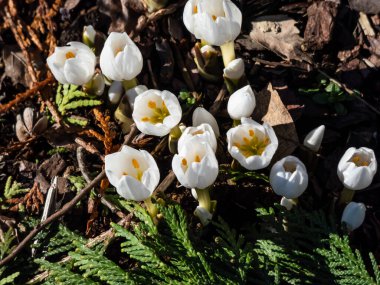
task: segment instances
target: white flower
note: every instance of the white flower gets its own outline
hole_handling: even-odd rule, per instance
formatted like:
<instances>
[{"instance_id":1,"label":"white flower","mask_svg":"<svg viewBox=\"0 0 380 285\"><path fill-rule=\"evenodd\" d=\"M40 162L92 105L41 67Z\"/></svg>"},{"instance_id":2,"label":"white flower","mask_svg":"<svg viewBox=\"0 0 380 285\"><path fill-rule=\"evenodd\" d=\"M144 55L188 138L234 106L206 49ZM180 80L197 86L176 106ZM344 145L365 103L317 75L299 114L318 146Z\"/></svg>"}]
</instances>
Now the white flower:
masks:
<instances>
[{"instance_id":1,"label":"white flower","mask_svg":"<svg viewBox=\"0 0 380 285\"><path fill-rule=\"evenodd\" d=\"M199 206L197 206L194 212L194 215L198 217L200 220L203 226L205 226L210 223L210 222L212 219L212 215L208 210L203 207Z\"/></svg>"},{"instance_id":2,"label":"white flower","mask_svg":"<svg viewBox=\"0 0 380 285\"><path fill-rule=\"evenodd\" d=\"M80 42L69 42L68 46L60 47L55 47L54 53L47 58L47 63L56 80L63 84L83 85L84 84L91 80L95 70L96 59L95 55L90 48L86 45Z\"/></svg>"},{"instance_id":3,"label":"white flower","mask_svg":"<svg viewBox=\"0 0 380 285\"><path fill-rule=\"evenodd\" d=\"M212 45L220 46L227 42L234 41L239 34L241 29L242 19L242 13L232 1L228 0L189 0L184 7L183 20L186 27L190 32L194 34L197 39L202 39Z\"/></svg>"},{"instance_id":4,"label":"white flower","mask_svg":"<svg viewBox=\"0 0 380 285\"><path fill-rule=\"evenodd\" d=\"M324 135L325 130L325 126L323 125L322 125L318 127L309 132L306 136L303 143L305 147L306 147L315 152L319 152L318 151L321 145Z\"/></svg>"},{"instance_id":5,"label":"white flower","mask_svg":"<svg viewBox=\"0 0 380 285\"><path fill-rule=\"evenodd\" d=\"M289 211L295 206L296 206L296 202L292 199L287 199L286 197L282 197L281 202L280 200L280 205L284 207Z\"/></svg>"},{"instance_id":6,"label":"white flower","mask_svg":"<svg viewBox=\"0 0 380 285\"><path fill-rule=\"evenodd\" d=\"M139 94L134 101L134 107L132 115L138 129L145 134L159 136L164 136L168 134L172 128L176 126L180 122L182 115L182 109L176 96L168 91L162 91L151 89Z\"/></svg>"},{"instance_id":7,"label":"white flower","mask_svg":"<svg viewBox=\"0 0 380 285\"><path fill-rule=\"evenodd\" d=\"M366 208L364 204L362 203L350 202L345 208L342 215L341 222L346 224L347 230L352 231L356 229L361 226L365 218Z\"/></svg>"},{"instance_id":8,"label":"white flower","mask_svg":"<svg viewBox=\"0 0 380 285\"><path fill-rule=\"evenodd\" d=\"M238 161L242 166L249 170L255 170L264 168L268 166L278 146L278 140L272 127L266 123L261 125L249 118L242 118L241 120L242 124L230 129L227 133L228 150L232 157Z\"/></svg>"},{"instance_id":9,"label":"white flower","mask_svg":"<svg viewBox=\"0 0 380 285\"><path fill-rule=\"evenodd\" d=\"M244 63L242 59L241 58L237 58L228 63L227 67L224 68L224 76L232 80L238 80L243 76L244 72Z\"/></svg>"},{"instance_id":10,"label":"white flower","mask_svg":"<svg viewBox=\"0 0 380 285\"><path fill-rule=\"evenodd\" d=\"M239 120L244 117L250 117L253 111L256 106L256 101L255 96L251 87L248 85L233 93L229 98L227 106L227 110L230 116L234 120Z\"/></svg>"},{"instance_id":11,"label":"white flower","mask_svg":"<svg viewBox=\"0 0 380 285\"><path fill-rule=\"evenodd\" d=\"M141 72L143 65L143 60L141 52L135 44L129 37L126 32L122 33L112 32L108 37L105 43L102 51L100 55L100 66L104 75L110 79L118 81L129 80L133 79Z\"/></svg>"},{"instance_id":12,"label":"white flower","mask_svg":"<svg viewBox=\"0 0 380 285\"><path fill-rule=\"evenodd\" d=\"M138 201L142 201L150 197L158 184L160 179L160 175L158 167L154 159L151 154L144 150L137 150L128 146L123 146L122 150L112 154L106 155L105 160L105 169L108 180L112 185L116 187L117 193L126 199Z\"/></svg>"},{"instance_id":13,"label":"white flower","mask_svg":"<svg viewBox=\"0 0 380 285\"><path fill-rule=\"evenodd\" d=\"M204 123L196 127L187 127L183 132L181 136L178 141L178 150L180 151L184 145L188 142L188 140L195 136L199 138L201 140L209 144L211 144L210 145L214 152L216 152L217 146L217 141L214 132L212 128L209 124Z\"/></svg>"},{"instance_id":14,"label":"white flower","mask_svg":"<svg viewBox=\"0 0 380 285\"><path fill-rule=\"evenodd\" d=\"M287 156L282 159L274 164L270 172L270 183L274 192L278 195L286 197L287 199L291 199L298 198L306 189L308 185L308 176L307 171L305 166L297 157L291 156Z\"/></svg>"},{"instance_id":15,"label":"white flower","mask_svg":"<svg viewBox=\"0 0 380 285\"><path fill-rule=\"evenodd\" d=\"M84 43L90 46L94 45L95 41L96 32L92 25L87 25L89 26L84 26L83 33L83 39Z\"/></svg>"},{"instance_id":16,"label":"white flower","mask_svg":"<svg viewBox=\"0 0 380 285\"><path fill-rule=\"evenodd\" d=\"M212 128L216 136L219 137L220 135L220 133L217 121L216 120L213 115L204 108L200 107L197 107L194 111L192 117L192 125L194 126L198 126L204 123L205 123L209 124Z\"/></svg>"},{"instance_id":17,"label":"white flower","mask_svg":"<svg viewBox=\"0 0 380 285\"><path fill-rule=\"evenodd\" d=\"M108 94L109 102L110 100L111 104L118 104L122 95L124 91L121 81L113 81L109 89Z\"/></svg>"},{"instance_id":18,"label":"white flower","mask_svg":"<svg viewBox=\"0 0 380 285\"><path fill-rule=\"evenodd\" d=\"M373 178L376 173L377 169L377 163L375 155L373 150L365 147L362 147L358 149L351 147L345 153L342 157L338 165L337 173L340 180L344 185L347 189L354 190L361 190L369 186L372 182Z\"/></svg>"},{"instance_id":19,"label":"white flower","mask_svg":"<svg viewBox=\"0 0 380 285\"><path fill-rule=\"evenodd\" d=\"M178 154L175 154L172 161L172 168L179 182L185 187L190 188L204 189L214 183L218 174L219 169L217 160L211 147L208 143L202 142L198 137L193 137L187 141Z\"/></svg>"}]
</instances>

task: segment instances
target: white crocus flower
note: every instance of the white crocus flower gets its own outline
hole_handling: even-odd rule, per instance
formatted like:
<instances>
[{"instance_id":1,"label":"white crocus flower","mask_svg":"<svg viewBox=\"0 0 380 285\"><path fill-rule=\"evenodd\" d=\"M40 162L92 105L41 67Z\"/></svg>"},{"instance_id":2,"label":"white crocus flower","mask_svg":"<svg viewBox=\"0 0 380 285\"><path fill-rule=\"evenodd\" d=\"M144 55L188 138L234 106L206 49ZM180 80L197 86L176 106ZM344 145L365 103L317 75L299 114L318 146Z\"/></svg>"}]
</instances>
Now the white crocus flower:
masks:
<instances>
[{"instance_id":1,"label":"white crocus flower","mask_svg":"<svg viewBox=\"0 0 380 285\"><path fill-rule=\"evenodd\" d=\"M323 125L322 125L318 127L309 132L306 136L303 143L305 147L306 147L315 152L319 152L318 151L321 145L324 135L325 130L325 126Z\"/></svg>"},{"instance_id":2,"label":"white crocus flower","mask_svg":"<svg viewBox=\"0 0 380 285\"><path fill-rule=\"evenodd\" d=\"M192 125L194 126L198 126L204 123L205 123L209 124L212 128L216 136L219 137L220 135L218 124L214 116L204 108L202 107L197 107L194 111L192 117Z\"/></svg>"},{"instance_id":3,"label":"white crocus flower","mask_svg":"<svg viewBox=\"0 0 380 285\"><path fill-rule=\"evenodd\" d=\"M105 169L107 177L110 183L115 186L118 194L124 198L136 201L142 201L148 199L152 194L158 184L160 179L160 175L158 167L154 159L151 154L144 150L137 150L128 146L123 146L122 150L112 154L106 155L105 160Z\"/></svg>"},{"instance_id":4,"label":"white crocus flower","mask_svg":"<svg viewBox=\"0 0 380 285\"><path fill-rule=\"evenodd\" d=\"M228 63L227 67L225 67L223 72L225 77L229 79L237 81L238 80L243 76L244 72L244 63L242 59L241 58L237 58Z\"/></svg>"},{"instance_id":5,"label":"white crocus flower","mask_svg":"<svg viewBox=\"0 0 380 285\"><path fill-rule=\"evenodd\" d=\"M243 167L249 170L255 170L264 168L268 166L278 146L278 140L272 127L266 123L262 125L249 118L242 118L241 120L242 124L230 129L227 133L228 150L232 157L238 161Z\"/></svg>"},{"instance_id":6,"label":"white crocus flower","mask_svg":"<svg viewBox=\"0 0 380 285\"><path fill-rule=\"evenodd\" d=\"M91 80L95 70L96 60L95 54L92 51L88 46L80 42L69 42L68 46L60 47L56 47L54 53L47 58L47 63L56 80L63 84L83 85Z\"/></svg>"},{"instance_id":7,"label":"white crocus flower","mask_svg":"<svg viewBox=\"0 0 380 285\"><path fill-rule=\"evenodd\" d=\"M288 199L294 199L299 197L306 189L308 185L308 176L306 168L304 164L297 158L293 156L287 156L274 164L270 172L270 183L274 192L278 195L283 196Z\"/></svg>"},{"instance_id":8,"label":"white crocus flower","mask_svg":"<svg viewBox=\"0 0 380 285\"><path fill-rule=\"evenodd\" d=\"M143 66L143 60L141 52L135 44L129 37L127 33L122 33L112 32L108 37L105 43L102 51L100 55L100 66L104 75L113 80L120 81L131 80L135 78L141 71Z\"/></svg>"},{"instance_id":9,"label":"white crocus flower","mask_svg":"<svg viewBox=\"0 0 380 285\"><path fill-rule=\"evenodd\" d=\"M344 223L349 231L352 231L356 229L361 226L364 221L365 217L366 209L365 205L362 203L350 202L345 208L342 215L341 222Z\"/></svg>"},{"instance_id":10,"label":"white crocus flower","mask_svg":"<svg viewBox=\"0 0 380 285\"><path fill-rule=\"evenodd\" d=\"M197 137L201 140L209 144L213 150L215 152L216 152L217 146L217 141L214 132L212 128L209 124L202 124L196 127L187 127L183 132L181 136L178 141L178 150L180 151L192 137L196 136Z\"/></svg>"},{"instance_id":11,"label":"white crocus flower","mask_svg":"<svg viewBox=\"0 0 380 285\"><path fill-rule=\"evenodd\" d=\"M358 149L351 147L345 153L342 157L338 165L337 173L340 180L344 185L344 187L350 190L361 190L369 186L372 182L373 178L376 173L377 169L377 163L375 155L373 150L365 147L362 147Z\"/></svg>"},{"instance_id":12,"label":"white crocus flower","mask_svg":"<svg viewBox=\"0 0 380 285\"><path fill-rule=\"evenodd\" d=\"M140 94L135 98L132 116L138 129L145 134L159 136L164 136L168 134L172 128L174 128L180 122L182 115L182 109L176 96L168 91L162 91L151 89Z\"/></svg>"},{"instance_id":13,"label":"white crocus flower","mask_svg":"<svg viewBox=\"0 0 380 285\"><path fill-rule=\"evenodd\" d=\"M189 139L179 152L180 153L174 155L172 162L172 169L180 183L184 186L188 188L204 189L210 186L216 179L219 169L216 157L211 147L208 143L201 141L198 137L194 137Z\"/></svg>"},{"instance_id":14,"label":"white crocus flower","mask_svg":"<svg viewBox=\"0 0 380 285\"><path fill-rule=\"evenodd\" d=\"M197 39L202 39L212 45L221 46L227 42L234 41L239 34L241 29L242 19L242 13L232 1L228 0L189 0L185 6L183 16L183 20L186 27L190 32L194 34Z\"/></svg>"},{"instance_id":15,"label":"white crocus flower","mask_svg":"<svg viewBox=\"0 0 380 285\"><path fill-rule=\"evenodd\" d=\"M250 117L256 106L256 101L255 96L251 87L248 85L233 93L229 98L227 106L227 110L230 116L234 120L239 120L244 117Z\"/></svg>"}]
</instances>

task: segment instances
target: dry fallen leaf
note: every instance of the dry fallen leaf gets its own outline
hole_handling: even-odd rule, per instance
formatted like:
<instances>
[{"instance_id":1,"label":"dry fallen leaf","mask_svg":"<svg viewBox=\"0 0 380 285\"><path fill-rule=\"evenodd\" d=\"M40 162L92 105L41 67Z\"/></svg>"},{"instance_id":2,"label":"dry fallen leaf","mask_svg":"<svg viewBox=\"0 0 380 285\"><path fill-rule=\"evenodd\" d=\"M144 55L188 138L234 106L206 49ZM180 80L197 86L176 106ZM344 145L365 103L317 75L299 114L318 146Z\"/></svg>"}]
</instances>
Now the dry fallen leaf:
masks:
<instances>
[{"instance_id":1,"label":"dry fallen leaf","mask_svg":"<svg viewBox=\"0 0 380 285\"><path fill-rule=\"evenodd\" d=\"M267 49L272 51L287 60L294 60L311 62L310 57L301 50L301 45L303 40L299 35L300 32L295 25L296 21L285 15L272 15L270 16L265 16L257 18L252 24L252 29L250 36L252 40Z\"/></svg>"},{"instance_id":2,"label":"dry fallen leaf","mask_svg":"<svg viewBox=\"0 0 380 285\"><path fill-rule=\"evenodd\" d=\"M298 147L299 143L297 132L292 118L282 101L277 91L273 89L272 83L269 83L267 87L256 94L256 108L253 114L253 119L259 122L262 121L267 123L273 127L279 141L279 146L272 161L272 163L288 155L292 154L294 150Z\"/></svg>"}]
</instances>

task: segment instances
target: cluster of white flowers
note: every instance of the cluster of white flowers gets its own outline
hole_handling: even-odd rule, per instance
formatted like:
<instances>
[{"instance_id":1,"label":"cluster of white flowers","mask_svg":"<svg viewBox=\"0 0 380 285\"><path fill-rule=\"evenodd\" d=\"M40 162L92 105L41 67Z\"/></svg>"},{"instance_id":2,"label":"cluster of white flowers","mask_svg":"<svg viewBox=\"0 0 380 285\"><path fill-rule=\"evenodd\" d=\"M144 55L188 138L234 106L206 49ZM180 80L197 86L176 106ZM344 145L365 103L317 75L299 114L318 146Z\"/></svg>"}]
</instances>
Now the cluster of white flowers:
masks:
<instances>
[{"instance_id":1,"label":"cluster of white flowers","mask_svg":"<svg viewBox=\"0 0 380 285\"><path fill-rule=\"evenodd\" d=\"M143 85L137 85L136 79L143 67L143 58L139 49L126 33L112 32L108 37L100 54L99 63L101 71L95 70L97 60L93 50L97 32L91 26L84 27L83 42L69 42L65 47L56 47L54 53L47 58L47 63L56 79L62 84L82 85L84 89L96 95L104 93L105 83L109 84L108 97L111 104L115 105L119 104L115 116L135 123L137 128L144 134L162 137L176 132L181 134L176 138L178 152L172 158L172 169L178 180L183 186L192 189L192 194L200 201L195 213L205 225L212 217L212 208L208 188L215 182L219 172L219 167L216 155L220 133L218 124L213 115L201 107L195 108L192 118L192 126L183 128L180 132L178 126L182 118L182 110L176 95L168 91L149 89ZM220 46L225 64L223 77L234 84L234 89L228 100L227 109L229 115L234 122L232 128L227 131L228 151L236 163L249 170L258 170L269 166L277 150L279 143L273 127L266 123L261 124L251 119L256 106L256 101L254 92L249 84L243 85L240 79L244 78L244 63L242 59L235 59L233 42L240 33L242 18L240 10L229 0L189 0L184 8L183 19L186 28L203 42L202 53L215 50L211 45ZM120 151L106 156L105 161L106 175L119 194L126 199L149 202L152 195L160 180L160 171L152 155L144 150L137 150L125 145ZM287 156L274 163L270 171L270 183L274 192L282 197L281 204L289 210L297 203L297 199L308 187L308 173L304 164L295 156ZM370 149L362 147L358 149L351 148L346 151L338 165L338 177L346 188L352 190L360 190L369 186L377 170L377 164L374 152ZM342 220L350 231L356 228L364 221L365 205L351 202L344 211ZM318 152L324 135L325 125L312 130L305 138L304 146L314 153ZM128 105L129 115L119 111L123 103Z\"/></svg>"}]
</instances>

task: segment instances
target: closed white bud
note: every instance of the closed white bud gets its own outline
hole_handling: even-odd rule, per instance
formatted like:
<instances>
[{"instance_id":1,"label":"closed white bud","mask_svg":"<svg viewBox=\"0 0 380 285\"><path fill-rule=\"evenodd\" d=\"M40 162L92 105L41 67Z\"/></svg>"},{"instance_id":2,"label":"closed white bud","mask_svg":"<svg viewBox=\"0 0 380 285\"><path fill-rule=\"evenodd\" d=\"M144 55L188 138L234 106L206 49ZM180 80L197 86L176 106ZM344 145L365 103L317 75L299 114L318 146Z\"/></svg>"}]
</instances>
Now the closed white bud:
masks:
<instances>
[{"instance_id":1,"label":"closed white bud","mask_svg":"<svg viewBox=\"0 0 380 285\"><path fill-rule=\"evenodd\" d=\"M255 96L251 87L248 85L233 93L229 98L227 106L227 110L230 116L234 120L239 120L244 117L250 117L254 110L256 106L256 101Z\"/></svg>"},{"instance_id":2,"label":"closed white bud","mask_svg":"<svg viewBox=\"0 0 380 285\"><path fill-rule=\"evenodd\" d=\"M87 45L91 47L93 46L95 42L96 32L92 25L87 25L89 26L84 26L83 33L82 38L83 36L83 42Z\"/></svg>"},{"instance_id":3,"label":"closed white bud","mask_svg":"<svg viewBox=\"0 0 380 285\"><path fill-rule=\"evenodd\" d=\"M216 136L217 137L221 136L220 135L218 124L214 116L204 108L202 107L197 107L194 111L192 117L192 125L195 127L205 123L209 124L212 128Z\"/></svg>"},{"instance_id":4,"label":"closed white bud","mask_svg":"<svg viewBox=\"0 0 380 285\"><path fill-rule=\"evenodd\" d=\"M350 202L345 208L342 215L341 222L344 223L349 231L352 231L356 229L361 226L364 221L365 217L366 209L365 205L362 203Z\"/></svg>"},{"instance_id":5,"label":"closed white bud","mask_svg":"<svg viewBox=\"0 0 380 285\"><path fill-rule=\"evenodd\" d=\"M96 72L93 77L90 81L83 85L83 89L88 93L92 95L96 95L99 96L103 94L104 92L105 86L105 82L104 78L102 74L98 72Z\"/></svg>"},{"instance_id":6,"label":"closed white bud","mask_svg":"<svg viewBox=\"0 0 380 285\"><path fill-rule=\"evenodd\" d=\"M325 130L325 126L323 125L322 125L318 127L309 132L306 136L303 143L305 147L306 147L315 152L319 152L318 151L321 145L324 135Z\"/></svg>"},{"instance_id":7,"label":"closed white bud","mask_svg":"<svg viewBox=\"0 0 380 285\"><path fill-rule=\"evenodd\" d=\"M238 80L243 76L244 72L244 63L242 59L241 58L237 58L228 63L227 67L224 68L224 76L229 79L234 80Z\"/></svg>"},{"instance_id":8,"label":"closed white bud","mask_svg":"<svg viewBox=\"0 0 380 285\"><path fill-rule=\"evenodd\" d=\"M110 103L114 105L118 104L124 91L121 81L113 81L110 87L108 92L108 96Z\"/></svg>"}]
</instances>

